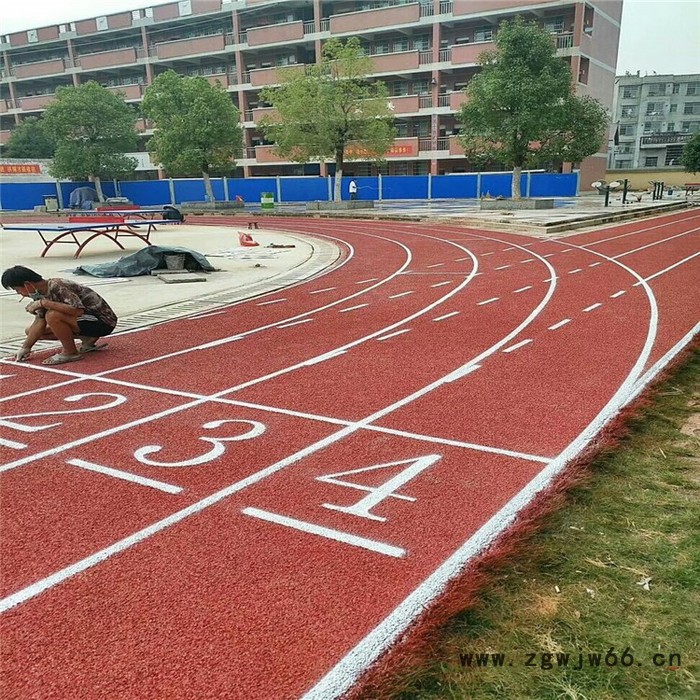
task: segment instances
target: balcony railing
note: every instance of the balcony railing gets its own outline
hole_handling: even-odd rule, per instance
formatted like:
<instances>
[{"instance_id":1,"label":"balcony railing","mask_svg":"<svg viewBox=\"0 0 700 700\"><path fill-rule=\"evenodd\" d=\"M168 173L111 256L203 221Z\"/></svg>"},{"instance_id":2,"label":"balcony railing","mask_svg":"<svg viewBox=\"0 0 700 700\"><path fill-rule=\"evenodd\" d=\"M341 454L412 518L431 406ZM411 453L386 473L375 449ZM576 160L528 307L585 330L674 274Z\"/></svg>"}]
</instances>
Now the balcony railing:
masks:
<instances>
[{"instance_id":1,"label":"balcony railing","mask_svg":"<svg viewBox=\"0 0 700 700\"><path fill-rule=\"evenodd\" d=\"M450 95L446 94L442 95L438 95L438 107L449 107L450 105Z\"/></svg>"},{"instance_id":2,"label":"balcony railing","mask_svg":"<svg viewBox=\"0 0 700 700\"><path fill-rule=\"evenodd\" d=\"M253 111L251 110L246 110L244 113L244 118L246 122L251 121L253 121Z\"/></svg>"},{"instance_id":3,"label":"balcony railing","mask_svg":"<svg viewBox=\"0 0 700 700\"><path fill-rule=\"evenodd\" d=\"M256 154L255 147L246 147L245 151L246 153L246 158L250 158L254 159L256 158Z\"/></svg>"},{"instance_id":4,"label":"balcony railing","mask_svg":"<svg viewBox=\"0 0 700 700\"><path fill-rule=\"evenodd\" d=\"M449 138L447 137L442 137L437 139L437 150L449 150Z\"/></svg>"},{"instance_id":5,"label":"balcony railing","mask_svg":"<svg viewBox=\"0 0 700 700\"><path fill-rule=\"evenodd\" d=\"M308 21L303 23L303 31L305 35L308 34L314 33L316 32L315 23L314 21Z\"/></svg>"},{"instance_id":6,"label":"balcony railing","mask_svg":"<svg viewBox=\"0 0 700 700\"><path fill-rule=\"evenodd\" d=\"M451 49L447 48L448 49L440 49L439 54L439 61L442 62L449 62L451 59Z\"/></svg>"},{"instance_id":7,"label":"balcony railing","mask_svg":"<svg viewBox=\"0 0 700 700\"><path fill-rule=\"evenodd\" d=\"M244 30L239 33L238 38L238 42L242 44L243 44L247 43L247 30Z\"/></svg>"},{"instance_id":8,"label":"balcony railing","mask_svg":"<svg viewBox=\"0 0 700 700\"><path fill-rule=\"evenodd\" d=\"M428 1L430 2L425 4L423 3L420 4L419 17L431 16L435 15L434 14L434 9L431 0Z\"/></svg>"},{"instance_id":9,"label":"balcony railing","mask_svg":"<svg viewBox=\"0 0 700 700\"><path fill-rule=\"evenodd\" d=\"M573 33L564 33L556 35L556 49L565 49L573 47Z\"/></svg>"},{"instance_id":10,"label":"balcony railing","mask_svg":"<svg viewBox=\"0 0 700 700\"><path fill-rule=\"evenodd\" d=\"M422 109L428 108L432 108L433 102L431 95L419 95L419 108Z\"/></svg>"},{"instance_id":11,"label":"balcony railing","mask_svg":"<svg viewBox=\"0 0 700 700\"><path fill-rule=\"evenodd\" d=\"M419 56L419 63L422 65L429 64L433 62L432 55L432 50L427 50L425 51L420 51Z\"/></svg>"},{"instance_id":12,"label":"balcony railing","mask_svg":"<svg viewBox=\"0 0 700 700\"><path fill-rule=\"evenodd\" d=\"M453 4L452 0L442 0L439 6L439 10L440 14L447 14L452 13L453 9Z\"/></svg>"},{"instance_id":13,"label":"balcony railing","mask_svg":"<svg viewBox=\"0 0 700 700\"><path fill-rule=\"evenodd\" d=\"M242 80L244 84L250 83L251 78L250 77L250 72L248 71L244 71L242 75Z\"/></svg>"},{"instance_id":14,"label":"balcony railing","mask_svg":"<svg viewBox=\"0 0 700 700\"><path fill-rule=\"evenodd\" d=\"M432 151L432 138L419 138L419 151Z\"/></svg>"}]
</instances>

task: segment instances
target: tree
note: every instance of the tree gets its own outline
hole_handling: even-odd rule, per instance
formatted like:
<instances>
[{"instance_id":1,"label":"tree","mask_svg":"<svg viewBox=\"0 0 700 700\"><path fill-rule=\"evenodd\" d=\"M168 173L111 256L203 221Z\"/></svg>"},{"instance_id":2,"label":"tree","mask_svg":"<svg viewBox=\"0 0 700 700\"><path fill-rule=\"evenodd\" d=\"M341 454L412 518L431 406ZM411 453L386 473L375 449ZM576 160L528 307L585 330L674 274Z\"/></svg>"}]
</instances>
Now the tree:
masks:
<instances>
[{"instance_id":1,"label":"tree","mask_svg":"<svg viewBox=\"0 0 700 700\"><path fill-rule=\"evenodd\" d=\"M219 85L213 86L203 77L183 77L170 70L158 76L146 90L142 104L143 115L155 122L155 134L148 142L147 147L154 161L160 163L170 176L203 176L208 201L215 201L209 176L213 172L231 173L235 168L235 158L241 154L243 138L239 117L239 112L224 89Z\"/></svg>"},{"instance_id":2,"label":"tree","mask_svg":"<svg viewBox=\"0 0 700 700\"><path fill-rule=\"evenodd\" d=\"M128 157L124 153L136 151L137 139L134 127L137 115L134 109L125 103L121 96L111 92L94 81L90 81L77 87L59 87L56 93L56 100L48 106L43 118L44 131L57 144L50 172L55 178L67 178L75 180L89 180L94 182L100 200L103 200L101 179L123 177L133 173L137 164L136 159Z\"/></svg>"},{"instance_id":3,"label":"tree","mask_svg":"<svg viewBox=\"0 0 700 700\"><path fill-rule=\"evenodd\" d=\"M271 105L276 113L261 120L260 125L267 139L275 144L279 155L301 163L311 160L335 160L335 179L334 200L340 200L343 168L346 159L369 158L381 161L396 137L386 86L380 81L370 82L366 79L373 71L372 60L364 54L359 39L352 37L344 44L334 37L324 44L321 63L303 67L278 70L281 86L265 88L261 91L261 99Z\"/></svg>"},{"instance_id":4,"label":"tree","mask_svg":"<svg viewBox=\"0 0 700 700\"><path fill-rule=\"evenodd\" d=\"M482 69L465 88L467 99L460 111L460 140L467 156L475 160L494 160L513 168L512 197L520 200L520 181L522 168L556 160L576 163L598 151L603 146L608 119L605 107L590 97L578 97L574 94L570 70L566 62L557 56L552 36L536 25L517 18L514 22L502 22L495 40L496 50L482 53L479 58Z\"/></svg>"},{"instance_id":5,"label":"tree","mask_svg":"<svg viewBox=\"0 0 700 700\"><path fill-rule=\"evenodd\" d=\"M700 134L696 134L687 142L683 151L680 162L684 167L686 172L697 173L700 169Z\"/></svg>"},{"instance_id":6,"label":"tree","mask_svg":"<svg viewBox=\"0 0 700 700\"><path fill-rule=\"evenodd\" d=\"M55 142L46 134L42 120L35 117L28 117L12 131L10 139L4 148L4 157L11 158L29 159L27 158L48 159L53 157L55 149Z\"/></svg>"}]
</instances>

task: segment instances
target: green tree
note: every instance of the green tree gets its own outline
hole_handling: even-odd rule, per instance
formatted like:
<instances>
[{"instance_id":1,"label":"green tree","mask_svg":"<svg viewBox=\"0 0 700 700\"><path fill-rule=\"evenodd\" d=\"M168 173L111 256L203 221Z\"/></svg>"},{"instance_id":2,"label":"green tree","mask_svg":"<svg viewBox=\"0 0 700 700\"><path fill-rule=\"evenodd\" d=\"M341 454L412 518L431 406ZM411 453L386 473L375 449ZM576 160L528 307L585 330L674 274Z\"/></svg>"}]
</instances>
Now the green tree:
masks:
<instances>
[{"instance_id":1,"label":"green tree","mask_svg":"<svg viewBox=\"0 0 700 700\"><path fill-rule=\"evenodd\" d=\"M29 117L24 120L13 130L10 139L3 149L5 158L9 158L28 159L26 158L49 159L53 157L55 149L55 143L45 132L42 120L35 117Z\"/></svg>"},{"instance_id":2,"label":"green tree","mask_svg":"<svg viewBox=\"0 0 700 700\"><path fill-rule=\"evenodd\" d=\"M386 86L380 81L369 82L367 78L373 71L372 59L364 55L359 39L352 37L344 44L334 37L324 44L321 63L298 68L277 70L281 85L277 87L263 88L260 99L272 105L276 113L261 120L260 125L267 139L275 144L278 155L302 163L312 160L335 160L335 179L334 200L341 200L341 184L344 162L349 159L371 159L380 163L396 137Z\"/></svg>"},{"instance_id":3,"label":"green tree","mask_svg":"<svg viewBox=\"0 0 700 700\"><path fill-rule=\"evenodd\" d=\"M77 87L60 87L56 93L56 100L48 106L42 121L46 134L57 144L50 172L55 178L68 178L74 180L89 180L94 182L99 198L103 199L101 179L123 177L133 173L137 164L136 160L124 154L136 150L137 140L134 124L137 118L135 110L124 102L121 96L111 92L94 81L90 81Z\"/></svg>"},{"instance_id":4,"label":"green tree","mask_svg":"<svg viewBox=\"0 0 700 700\"><path fill-rule=\"evenodd\" d=\"M243 136L239 118L239 112L224 89L219 85L213 86L203 77L183 77L170 70L158 76L146 90L142 105L144 115L155 122L155 134L148 142L147 147L154 161L161 164L170 176L203 176L206 193L210 201L215 201L209 175L213 172L229 173L235 169L235 158L241 154Z\"/></svg>"},{"instance_id":5,"label":"green tree","mask_svg":"<svg viewBox=\"0 0 700 700\"><path fill-rule=\"evenodd\" d=\"M697 173L700 169L700 134L696 134L685 145L680 161L686 172Z\"/></svg>"},{"instance_id":6,"label":"green tree","mask_svg":"<svg viewBox=\"0 0 700 700\"><path fill-rule=\"evenodd\" d=\"M569 66L558 56L551 35L536 25L518 18L512 22L502 22L495 39L496 50L483 52L478 59L483 69L465 87L467 98L460 111L460 141L468 158L476 161L493 160L513 168L512 197L520 200L520 181L522 168L552 161L566 161L576 163L597 152L603 146L608 118L605 108L591 97L577 97L574 93Z\"/></svg>"}]
</instances>

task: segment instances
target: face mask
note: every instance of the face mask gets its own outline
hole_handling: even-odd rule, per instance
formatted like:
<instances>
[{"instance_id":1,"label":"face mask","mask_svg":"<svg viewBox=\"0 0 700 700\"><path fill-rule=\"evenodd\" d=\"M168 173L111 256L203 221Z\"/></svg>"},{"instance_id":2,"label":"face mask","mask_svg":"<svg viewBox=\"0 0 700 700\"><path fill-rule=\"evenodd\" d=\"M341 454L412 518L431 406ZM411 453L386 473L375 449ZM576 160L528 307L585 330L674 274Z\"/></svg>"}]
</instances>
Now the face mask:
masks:
<instances>
[{"instance_id":1,"label":"face mask","mask_svg":"<svg viewBox=\"0 0 700 700\"><path fill-rule=\"evenodd\" d=\"M44 298L44 297L45 296L38 292L35 292L30 294L30 298L35 301L38 301Z\"/></svg>"}]
</instances>

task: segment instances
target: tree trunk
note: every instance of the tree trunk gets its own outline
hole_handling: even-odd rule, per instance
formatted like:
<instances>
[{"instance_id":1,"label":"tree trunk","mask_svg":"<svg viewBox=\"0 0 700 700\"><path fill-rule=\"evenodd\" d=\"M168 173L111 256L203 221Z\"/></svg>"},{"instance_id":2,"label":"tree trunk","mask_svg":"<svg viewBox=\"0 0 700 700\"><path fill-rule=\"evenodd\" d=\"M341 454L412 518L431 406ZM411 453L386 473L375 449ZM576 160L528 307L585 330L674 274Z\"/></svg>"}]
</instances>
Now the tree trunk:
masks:
<instances>
[{"instance_id":1,"label":"tree trunk","mask_svg":"<svg viewBox=\"0 0 700 700\"><path fill-rule=\"evenodd\" d=\"M101 180L99 176L94 176L93 181L98 197L99 202L104 202L105 200L101 184Z\"/></svg>"},{"instance_id":2,"label":"tree trunk","mask_svg":"<svg viewBox=\"0 0 700 700\"><path fill-rule=\"evenodd\" d=\"M343 159L343 150L338 150L336 153L335 166L336 164L334 190L334 201L342 201L342 184L343 168L344 164Z\"/></svg>"},{"instance_id":3,"label":"tree trunk","mask_svg":"<svg viewBox=\"0 0 700 700\"><path fill-rule=\"evenodd\" d=\"M522 166L514 166L513 172L512 183L512 196L513 200L521 200L521 180Z\"/></svg>"},{"instance_id":4,"label":"tree trunk","mask_svg":"<svg viewBox=\"0 0 700 700\"><path fill-rule=\"evenodd\" d=\"M215 200L211 183L209 172L205 170L202 170L203 177L205 189L205 197L206 201L210 202L214 202Z\"/></svg>"}]
</instances>

